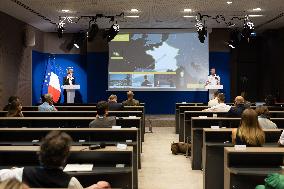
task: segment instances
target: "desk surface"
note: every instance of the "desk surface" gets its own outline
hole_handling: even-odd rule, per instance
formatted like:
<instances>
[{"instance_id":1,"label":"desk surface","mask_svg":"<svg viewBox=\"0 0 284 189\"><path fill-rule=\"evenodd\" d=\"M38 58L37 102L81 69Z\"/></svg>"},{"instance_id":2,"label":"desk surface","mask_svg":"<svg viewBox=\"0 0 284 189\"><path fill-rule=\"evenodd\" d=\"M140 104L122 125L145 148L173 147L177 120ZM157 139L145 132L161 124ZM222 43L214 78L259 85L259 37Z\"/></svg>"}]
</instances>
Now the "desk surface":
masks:
<instances>
[{"instance_id":1,"label":"desk surface","mask_svg":"<svg viewBox=\"0 0 284 189\"><path fill-rule=\"evenodd\" d=\"M206 132L232 132L233 128L223 128L217 129L207 128L203 128L203 131ZM262 129L266 132L279 132L283 131L283 129Z\"/></svg>"},{"instance_id":2,"label":"desk surface","mask_svg":"<svg viewBox=\"0 0 284 189\"><path fill-rule=\"evenodd\" d=\"M52 119L57 120L82 120L95 119L95 117L0 117L0 120L19 120L17 119L22 120L54 120ZM140 117L118 117L115 119L124 119L129 120L127 119L134 120L139 120L142 118Z\"/></svg>"},{"instance_id":3,"label":"desk surface","mask_svg":"<svg viewBox=\"0 0 284 189\"><path fill-rule=\"evenodd\" d=\"M235 148L233 147L225 147L224 152L227 153L284 153L284 147L248 147L244 150L235 150Z\"/></svg>"},{"instance_id":4,"label":"desk surface","mask_svg":"<svg viewBox=\"0 0 284 189\"><path fill-rule=\"evenodd\" d=\"M118 150L116 146L106 146L105 148L93 150L89 150L89 148L85 146L72 146L71 148L71 152L95 152L93 151L100 152L131 152L133 151L133 147L131 146L127 146L127 149L123 150L119 149ZM0 151L39 151L39 146L0 146Z\"/></svg>"},{"instance_id":5,"label":"desk surface","mask_svg":"<svg viewBox=\"0 0 284 189\"><path fill-rule=\"evenodd\" d=\"M229 167L230 173L238 175L247 175L262 176L266 176L271 173L278 173L283 174L284 172L284 171L281 167L267 168L243 168Z\"/></svg>"},{"instance_id":6,"label":"desk surface","mask_svg":"<svg viewBox=\"0 0 284 189\"><path fill-rule=\"evenodd\" d=\"M105 128L0 128L0 132L3 131L9 131L13 132L13 131L17 132L40 131L72 131L76 132L85 131L98 131L117 132L123 131L124 132L129 132L138 131L138 129L136 128L123 128L119 129Z\"/></svg>"}]
</instances>

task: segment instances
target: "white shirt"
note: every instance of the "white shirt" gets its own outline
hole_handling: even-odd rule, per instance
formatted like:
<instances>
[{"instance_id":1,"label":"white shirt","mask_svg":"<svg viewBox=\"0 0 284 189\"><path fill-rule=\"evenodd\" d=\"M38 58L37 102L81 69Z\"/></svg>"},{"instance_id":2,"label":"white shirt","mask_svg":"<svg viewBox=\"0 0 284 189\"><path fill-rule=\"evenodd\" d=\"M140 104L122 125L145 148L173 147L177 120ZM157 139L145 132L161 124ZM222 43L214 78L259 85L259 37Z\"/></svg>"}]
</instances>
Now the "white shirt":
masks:
<instances>
[{"instance_id":1,"label":"white shirt","mask_svg":"<svg viewBox=\"0 0 284 189\"><path fill-rule=\"evenodd\" d=\"M262 129L277 129L277 125L273 122L270 120L266 118L264 118L259 116L258 119L259 124Z\"/></svg>"},{"instance_id":2,"label":"white shirt","mask_svg":"<svg viewBox=\"0 0 284 189\"><path fill-rule=\"evenodd\" d=\"M215 74L216 75L209 75L206 83L208 84L206 85L219 85L220 83L220 77L219 76Z\"/></svg>"},{"instance_id":3,"label":"white shirt","mask_svg":"<svg viewBox=\"0 0 284 189\"><path fill-rule=\"evenodd\" d=\"M215 106L219 104L218 99L216 96L213 100L212 98L208 103L208 106L211 107Z\"/></svg>"},{"instance_id":4,"label":"white shirt","mask_svg":"<svg viewBox=\"0 0 284 189\"><path fill-rule=\"evenodd\" d=\"M284 145L284 130L283 130L280 137L279 142L281 145Z\"/></svg>"},{"instance_id":5,"label":"white shirt","mask_svg":"<svg viewBox=\"0 0 284 189\"><path fill-rule=\"evenodd\" d=\"M230 110L231 106L225 104L225 103L221 103L219 104L214 106L210 108L203 110L205 111L209 111L209 112L213 111L218 112L228 112Z\"/></svg>"},{"instance_id":6,"label":"white shirt","mask_svg":"<svg viewBox=\"0 0 284 189\"><path fill-rule=\"evenodd\" d=\"M0 182L1 182L8 179L16 179L20 182L22 182L23 173L23 169L25 168L15 168L11 169L4 169L0 170ZM80 183L75 177L72 177L69 183L68 188L69 189L84 189L82 185Z\"/></svg>"}]
</instances>

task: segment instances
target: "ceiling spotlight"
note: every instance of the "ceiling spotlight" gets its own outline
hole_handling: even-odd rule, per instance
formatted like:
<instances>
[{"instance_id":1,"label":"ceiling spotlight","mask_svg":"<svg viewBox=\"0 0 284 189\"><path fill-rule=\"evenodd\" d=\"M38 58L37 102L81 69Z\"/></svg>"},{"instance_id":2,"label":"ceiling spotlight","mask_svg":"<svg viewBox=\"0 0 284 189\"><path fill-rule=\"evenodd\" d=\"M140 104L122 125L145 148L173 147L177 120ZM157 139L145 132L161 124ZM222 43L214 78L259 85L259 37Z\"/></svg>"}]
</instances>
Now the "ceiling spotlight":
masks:
<instances>
[{"instance_id":1,"label":"ceiling spotlight","mask_svg":"<svg viewBox=\"0 0 284 189\"><path fill-rule=\"evenodd\" d=\"M227 1L228 6L229 5L233 3L232 1Z\"/></svg>"},{"instance_id":2,"label":"ceiling spotlight","mask_svg":"<svg viewBox=\"0 0 284 189\"><path fill-rule=\"evenodd\" d=\"M184 9L184 12L192 12L192 9Z\"/></svg>"},{"instance_id":3,"label":"ceiling spotlight","mask_svg":"<svg viewBox=\"0 0 284 189\"><path fill-rule=\"evenodd\" d=\"M255 32L254 31L254 26L253 22L250 21L248 16L246 16L244 22L244 27L242 32L242 36L246 39L247 39L249 43L249 38L251 37L251 33Z\"/></svg>"},{"instance_id":4,"label":"ceiling spotlight","mask_svg":"<svg viewBox=\"0 0 284 189\"><path fill-rule=\"evenodd\" d=\"M78 49L81 47L76 43L74 43L74 46Z\"/></svg>"},{"instance_id":5,"label":"ceiling spotlight","mask_svg":"<svg viewBox=\"0 0 284 189\"><path fill-rule=\"evenodd\" d=\"M261 11L263 9L259 8L254 8L253 11Z\"/></svg>"},{"instance_id":6,"label":"ceiling spotlight","mask_svg":"<svg viewBox=\"0 0 284 189\"><path fill-rule=\"evenodd\" d=\"M66 45L68 46L66 47L68 51L69 49L69 51L75 46L78 50L83 44L86 36L85 33L81 32L77 32L79 33L74 34L72 39L70 43Z\"/></svg>"},{"instance_id":7,"label":"ceiling spotlight","mask_svg":"<svg viewBox=\"0 0 284 189\"><path fill-rule=\"evenodd\" d=\"M93 41L93 40L99 31L99 28L97 24L95 23L91 25L87 33L87 37L89 42Z\"/></svg>"},{"instance_id":8,"label":"ceiling spotlight","mask_svg":"<svg viewBox=\"0 0 284 189\"><path fill-rule=\"evenodd\" d=\"M207 36L207 32L206 28L203 23L199 20L197 20L197 22L195 26L197 30L198 36L199 39L201 43L204 43L205 39Z\"/></svg>"},{"instance_id":9,"label":"ceiling spotlight","mask_svg":"<svg viewBox=\"0 0 284 189\"><path fill-rule=\"evenodd\" d=\"M137 9L131 9L131 12L135 13L140 11Z\"/></svg>"},{"instance_id":10,"label":"ceiling spotlight","mask_svg":"<svg viewBox=\"0 0 284 189\"><path fill-rule=\"evenodd\" d=\"M104 38L106 38L108 42L109 42L115 38L115 37L119 32L119 25L117 24L113 24L110 29L106 30L104 36Z\"/></svg>"},{"instance_id":11,"label":"ceiling spotlight","mask_svg":"<svg viewBox=\"0 0 284 189\"><path fill-rule=\"evenodd\" d=\"M59 38L62 38L63 37L64 29L65 31L64 27L62 27L59 25L57 29L57 33Z\"/></svg>"},{"instance_id":12,"label":"ceiling spotlight","mask_svg":"<svg viewBox=\"0 0 284 189\"><path fill-rule=\"evenodd\" d=\"M241 40L240 35L240 34L238 30L233 30L230 35L230 41L227 43L230 48L234 49L238 47L239 46L240 38Z\"/></svg>"}]
</instances>

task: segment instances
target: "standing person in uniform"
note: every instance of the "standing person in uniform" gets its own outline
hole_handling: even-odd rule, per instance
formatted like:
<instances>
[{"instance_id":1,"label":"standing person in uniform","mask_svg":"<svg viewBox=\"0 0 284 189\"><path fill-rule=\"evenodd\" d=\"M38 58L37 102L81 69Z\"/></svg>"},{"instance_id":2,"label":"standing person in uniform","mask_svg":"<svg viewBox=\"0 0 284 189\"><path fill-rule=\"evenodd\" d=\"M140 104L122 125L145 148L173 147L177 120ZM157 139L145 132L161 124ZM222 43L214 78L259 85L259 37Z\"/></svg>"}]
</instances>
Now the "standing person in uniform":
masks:
<instances>
[{"instance_id":1,"label":"standing person in uniform","mask_svg":"<svg viewBox=\"0 0 284 189\"><path fill-rule=\"evenodd\" d=\"M220 85L221 81L220 83L220 75L219 77L216 73L216 69L215 68L211 68L210 73L206 82L206 86L209 85Z\"/></svg>"}]
</instances>

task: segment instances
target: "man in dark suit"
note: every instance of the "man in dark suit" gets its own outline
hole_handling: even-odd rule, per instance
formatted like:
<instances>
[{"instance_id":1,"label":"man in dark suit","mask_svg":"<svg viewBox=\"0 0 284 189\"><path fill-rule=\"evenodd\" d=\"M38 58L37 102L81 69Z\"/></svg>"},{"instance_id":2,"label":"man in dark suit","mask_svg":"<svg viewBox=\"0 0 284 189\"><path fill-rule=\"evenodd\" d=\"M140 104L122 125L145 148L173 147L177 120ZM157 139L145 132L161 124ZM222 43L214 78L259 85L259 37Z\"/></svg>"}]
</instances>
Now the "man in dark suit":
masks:
<instances>
[{"instance_id":1,"label":"man in dark suit","mask_svg":"<svg viewBox=\"0 0 284 189\"><path fill-rule=\"evenodd\" d=\"M246 108L244 102L245 104L245 101L243 97L241 96L237 96L235 99L235 107L231 107L231 108L228 113L229 117L241 117L241 116L243 112Z\"/></svg>"},{"instance_id":2,"label":"man in dark suit","mask_svg":"<svg viewBox=\"0 0 284 189\"><path fill-rule=\"evenodd\" d=\"M117 96L112 94L112 96L111 94L108 100L108 103L109 111L119 111L123 109L123 107L122 103L117 103Z\"/></svg>"},{"instance_id":3,"label":"man in dark suit","mask_svg":"<svg viewBox=\"0 0 284 189\"><path fill-rule=\"evenodd\" d=\"M114 117L108 117L108 103L105 101L101 101L97 103L97 115L95 119L89 125L89 127L94 128L109 128L116 125L116 118Z\"/></svg>"},{"instance_id":4,"label":"man in dark suit","mask_svg":"<svg viewBox=\"0 0 284 189\"><path fill-rule=\"evenodd\" d=\"M73 75L73 71L74 73L73 69L68 69L67 74L68 75L63 78L63 85L75 85L75 79ZM63 93L64 95L64 103L67 103L67 93L65 89Z\"/></svg>"}]
</instances>

